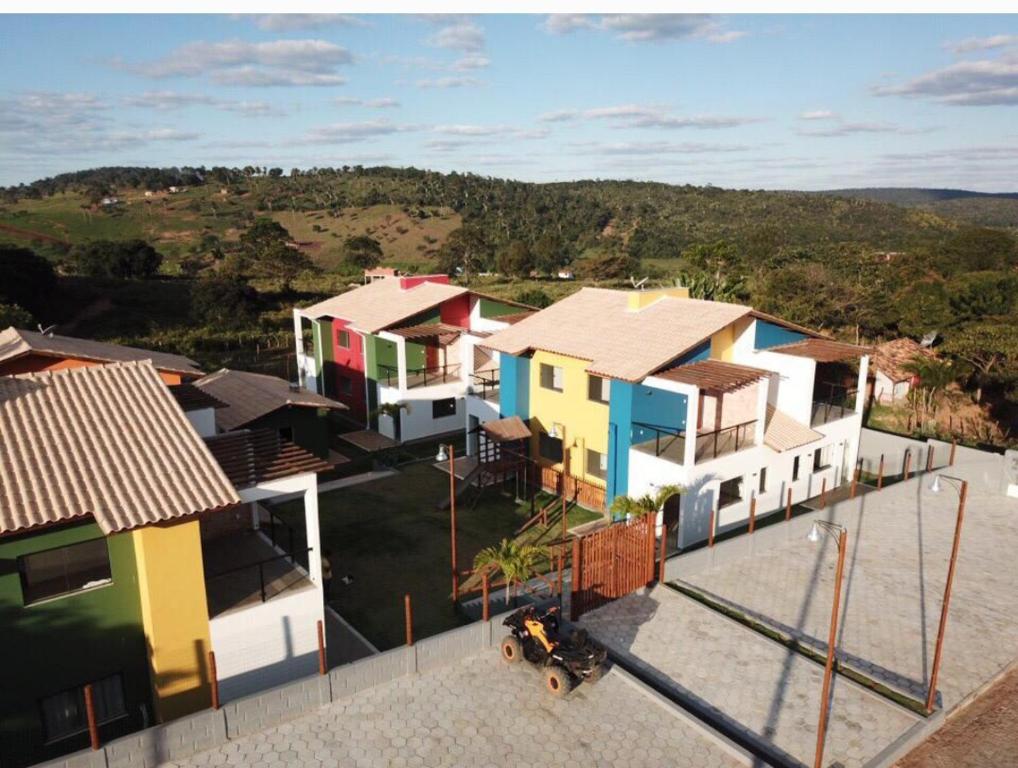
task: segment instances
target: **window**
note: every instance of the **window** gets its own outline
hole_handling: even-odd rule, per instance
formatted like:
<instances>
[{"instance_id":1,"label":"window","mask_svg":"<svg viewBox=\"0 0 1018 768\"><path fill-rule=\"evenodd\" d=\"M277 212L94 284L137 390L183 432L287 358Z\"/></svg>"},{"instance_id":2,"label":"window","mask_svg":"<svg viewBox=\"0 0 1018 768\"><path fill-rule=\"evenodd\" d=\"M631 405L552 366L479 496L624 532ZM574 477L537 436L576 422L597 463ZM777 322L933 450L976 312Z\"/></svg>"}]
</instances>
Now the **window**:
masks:
<instances>
[{"instance_id":1,"label":"window","mask_svg":"<svg viewBox=\"0 0 1018 768\"><path fill-rule=\"evenodd\" d=\"M742 477L737 477L721 482L719 490L719 508L734 504L742 500L741 491L742 493Z\"/></svg>"},{"instance_id":2,"label":"window","mask_svg":"<svg viewBox=\"0 0 1018 768\"><path fill-rule=\"evenodd\" d=\"M586 472L590 475L605 481L607 474L607 455L587 448L586 455Z\"/></svg>"},{"instance_id":3,"label":"window","mask_svg":"<svg viewBox=\"0 0 1018 768\"><path fill-rule=\"evenodd\" d=\"M433 419L445 418L456 414L456 398L446 398L432 401L432 415Z\"/></svg>"},{"instance_id":4,"label":"window","mask_svg":"<svg viewBox=\"0 0 1018 768\"><path fill-rule=\"evenodd\" d=\"M337 331L337 345L341 348L350 349L350 337L349 332L344 330Z\"/></svg>"},{"instance_id":5,"label":"window","mask_svg":"<svg viewBox=\"0 0 1018 768\"><path fill-rule=\"evenodd\" d=\"M50 742L88 730L84 696L84 686L79 686L40 700L45 740ZM127 715L121 674L116 674L93 683L93 699L97 723L102 724Z\"/></svg>"},{"instance_id":6,"label":"window","mask_svg":"<svg viewBox=\"0 0 1018 768\"><path fill-rule=\"evenodd\" d=\"M759 477L759 481L758 490L761 494L766 492L767 488L767 471L766 466L760 470Z\"/></svg>"},{"instance_id":7,"label":"window","mask_svg":"<svg viewBox=\"0 0 1018 768\"><path fill-rule=\"evenodd\" d=\"M540 368L540 387L559 392L563 392L563 369L558 366L553 366L541 363Z\"/></svg>"},{"instance_id":8,"label":"window","mask_svg":"<svg viewBox=\"0 0 1018 768\"><path fill-rule=\"evenodd\" d=\"M338 385L339 393L343 395L352 395L352 381L350 377L344 376L339 376Z\"/></svg>"},{"instance_id":9,"label":"window","mask_svg":"<svg viewBox=\"0 0 1018 768\"><path fill-rule=\"evenodd\" d=\"M557 463L563 462L563 444L561 438L554 438L546 433L542 432L539 438L539 452L542 458Z\"/></svg>"},{"instance_id":10,"label":"window","mask_svg":"<svg viewBox=\"0 0 1018 768\"><path fill-rule=\"evenodd\" d=\"M819 448L814 451L813 458L813 472L819 472L829 467L829 447Z\"/></svg>"},{"instance_id":11,"label":"window","mask_svg":"<svg viewBox=\"0 0 1018 768\"><path fill-rule=\"evenodd\" d=\"M792 478L793 481L797 481L799 478L800 464L800 457L796 456L793 461Z\"/></svg>"},{"instance_id":12,"label":"window","mask_svg":"<svg viewBox=\"0 0 1018 768\"><path fill-rule=\"evenodd\" d=\"M610 380L605 378L594 375L588 375L588 399L599 403L608 404L610 399Z\"/></svg>"},{"instance_id":13,"label":"window","mask_svg":"<svg viewBox=\"0 0 1018 768\"><path fill-rule=\"evenodd\" d=\"M112 578L107 543L105 537L26 555L18 557L18 569L20 574L24 604L28 605L43 600L110 583Z\"/></svg>"}]
</instances>

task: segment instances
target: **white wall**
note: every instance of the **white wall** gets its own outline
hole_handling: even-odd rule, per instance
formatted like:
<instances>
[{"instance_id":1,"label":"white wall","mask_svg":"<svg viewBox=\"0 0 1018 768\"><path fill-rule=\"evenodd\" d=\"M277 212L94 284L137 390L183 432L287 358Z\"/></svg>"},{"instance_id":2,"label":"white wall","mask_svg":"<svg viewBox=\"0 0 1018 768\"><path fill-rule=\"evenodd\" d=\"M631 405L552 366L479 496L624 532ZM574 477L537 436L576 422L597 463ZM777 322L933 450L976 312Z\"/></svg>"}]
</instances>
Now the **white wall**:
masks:
<instances>
[{"instance_id":1,"label":"white wall","mask_svg":"<svg viewBox=\"0 0 1018 768\"><path fill-rule=\"evenodd\" d=\"M408 441L439 434L452 432L463 428L466 420L465 388L462 382L457 381L452 383L412 389L401 392L399 389L379 386L380 403L404 403L407 407L400 411L401 425L401 441ZM451 397L456 398L456 411L454 415L436 419L432 418L432 401ZM383 416L379 418L379 432L395 439L394 425L391 418Z\"/></svg>"},{"instance_id":2,"label":"white wall","mask_svg":"<svg viewBox=\"0 0 1018 768\"><path fill-rule=\"evenodd\" d=\"M317 392L317 378L318 371L315 356L305 356L304 351L302 328L303 313L298 309L293 309L293 316L295 343L296 364L298 380L305 388L312 392Z\"/></svg>"},{"instance_id":3,"label":"white wall","mask_svg":"<svg viewBox=\"0 0 1018 768\"><path fill-rule=\"evenodd\" d=\"M747 351L736 346L734 362L775 372L778 376L772 376L768 397L769 403L801 423L810 425L816 364L813 359L766 351Z\"/></svg>"},{"instance_id":4,"label":"white wall","mask_svg":"<svg viewBox=\"0 0 1018 768\"><path fill-rule=\"evenodd\" d=\"M211 408L203 408L184 412L185 416L201 437L208 437L216 435L215 409Z\"/></svg>"},{"instance_id":5,"label":"white wall","mask_svg":"<svg viewBox=\"0 0 1018 768\"><path fill-rule=\"evenodd\" d=\"M481 302L480 298L475 296L472 299L469 321L469 326L471 330L490 332L497 331L506 328L510 324L494 319L489 319L481 317L480 308Z\"/></svg>"},{"instance_id":6,"label":"white wall","mask_svg":"<svg viewBox=\"0 0 1018 768\"><path fill-rule=\"evenodd\" d=\"M264 603L211 618L209 623L212 647L215 652L222 700L227 701L314 673L317 669L317 621L324 619L321 592L311 586L274 597Z\"/></svg>"}]
</instances>

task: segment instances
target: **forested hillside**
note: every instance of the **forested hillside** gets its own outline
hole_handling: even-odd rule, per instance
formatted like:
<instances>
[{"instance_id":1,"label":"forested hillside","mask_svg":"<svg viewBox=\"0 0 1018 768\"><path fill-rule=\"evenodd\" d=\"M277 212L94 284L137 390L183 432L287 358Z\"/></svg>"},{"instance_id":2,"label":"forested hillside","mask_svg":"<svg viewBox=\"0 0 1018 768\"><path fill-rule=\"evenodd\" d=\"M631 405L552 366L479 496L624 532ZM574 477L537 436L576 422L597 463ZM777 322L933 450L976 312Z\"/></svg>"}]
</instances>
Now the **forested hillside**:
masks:
<instances>
[{"instance_id":1,"label":"forested hillside","mask_svg":"<svg viewBox=\"0 0 1018 768\"><path fill-rule=\"evenodd\" d=\"M440 270L496 293L542 305L586 283L628 286L630 278L650 278L650 284L680 280L701 297L740 301L851 340L868 341L938 331L946 358L955 364L953 377L1006 410L1018 399L1018 251L1011 232L930 210L928 206L1018 205L1018 200L937 190L843 190L836 194L739 190L620 181L536 184L464 174L358 166L285 172L277 168L107 168L68 174L1 191L0 240L33 250L56 265L59 302L22 300L0 282L0 312L27 322L59 323L73 331L177 348L211 365L238 361L237 348L285 347L288 306L327 295L358 279L362 269L379 263L419 272ZM155 283L166 285L155 301L142 298ZM564 270L575 272L577 281L554 279ZM864 198L891 198L905 205Z\"/></svg>"},{"instance_id":2,"label":"forested hillside","mask_svg":"<svg viewBox=\"0 0 1018 768\"><path fill-rule=\"evenodd\" d=\"M890 203L901 206L925 209L943 216L976 225L1018 229L1018 193L984 193L952 189L898 188L860 188L831 190L821 194L856 199Z\"/></svg>"}]
</instances>

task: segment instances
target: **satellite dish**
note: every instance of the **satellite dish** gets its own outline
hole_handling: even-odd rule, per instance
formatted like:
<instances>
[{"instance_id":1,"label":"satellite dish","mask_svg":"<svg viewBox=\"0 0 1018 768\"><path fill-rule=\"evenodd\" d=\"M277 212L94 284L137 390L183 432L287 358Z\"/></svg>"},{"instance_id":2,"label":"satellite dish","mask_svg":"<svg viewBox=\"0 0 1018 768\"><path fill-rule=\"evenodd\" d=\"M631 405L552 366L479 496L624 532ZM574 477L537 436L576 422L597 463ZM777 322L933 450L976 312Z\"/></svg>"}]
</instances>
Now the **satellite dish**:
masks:
<instances>
[{"instance_id":1,"label":"satellite dish","mask_svg":"<svg viewBox=\"0 0 1018 768\"><path fill-rule=\"evenodd\" d=\"M923 337L919 345L923 348L929 348L933 346L937 339L939 334L938 331L931 331L923 336Z\"/></svg>"},{"instance_id":2,"label":"satellite dish","mask_svg":"<svg viewBox=\"0 0 1018 768\"><path fill-rule=\"evenodd\" d=\"M37 327L40 334L47 336L52 336L54 331L57 326L55 324L51 325L44 329L42 325L38 323Z\"/></svg>"},{"instance_id":3,"label":"satellite dish","mask_svg":"<svg viewBox=\"0 0 1018 768\"><path fill-rule=\"evenodd\" d=\"M634 289L638 290L642 288L649 278L645 277L638 281L637 281L630 275L630 281Z\"/></svg>"}]
</instances>

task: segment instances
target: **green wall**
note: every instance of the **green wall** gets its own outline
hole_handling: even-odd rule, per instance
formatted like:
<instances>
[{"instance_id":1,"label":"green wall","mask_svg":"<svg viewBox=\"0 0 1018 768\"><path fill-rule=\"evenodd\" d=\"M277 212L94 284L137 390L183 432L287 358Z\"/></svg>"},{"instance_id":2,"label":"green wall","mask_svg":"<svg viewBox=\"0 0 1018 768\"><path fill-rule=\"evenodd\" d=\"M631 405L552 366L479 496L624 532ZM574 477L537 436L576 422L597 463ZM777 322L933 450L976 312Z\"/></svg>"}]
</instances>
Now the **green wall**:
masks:
<instances>
[{"instance_id":1,"label":"green wall","mask_svg":"<svg viewBox=\"0 0 1018 768\"><path fill-rule=\"evenodd\" d=\"M503 315L517 314L525 310L520 307L502 303L488 298L480 297L480 314L482 318L496 318Z\"/></svg>"},{"instance_id":2,"label":"green wall","mask_svg":"<svg viewBox=\"0 0 1018 768\"><path fill-rule=\"evenodd\" d=\"M140 706L151 712L150 683L133 542L127 533L107 537L113 582L108 585L24 607L17 556L102 537L94 521L46 529L36 534L0 538L0 653L5 662L0 689L0 766L26 765L88 746L87 734L69 737L48 746L44 745L38 700L47 696L119 672L123 677L128 717L100 728L102 738L108 739L141 727Z\"/></svg>"},{"instance_id":3,"label":"green wall","mask_svg":"<svg viewBox=\"0 0 1018 768\"><path fill-rule=\"evenodd\" d=\"M313 338L318 374L319 393L332 397L336 396L335 366L332 364L335 358L332 343L331 319L326 318L321 320L312 320Z\"/></svg>"},{"instance_id":4,"label":"green wall","mask_svg":"<svg viewBox=\"0 0 1018 768\"><path fill-rule=\"evenodd\" d=\"M288 427L292 429L294 442L301 447L324 459L328 458L330 429L328 418L325 414L319 415L319 409L301 406L292 406L279 409L252 422L248 426L255 429L266 428L276 430Z\"/></svg>"}]
</instances>

